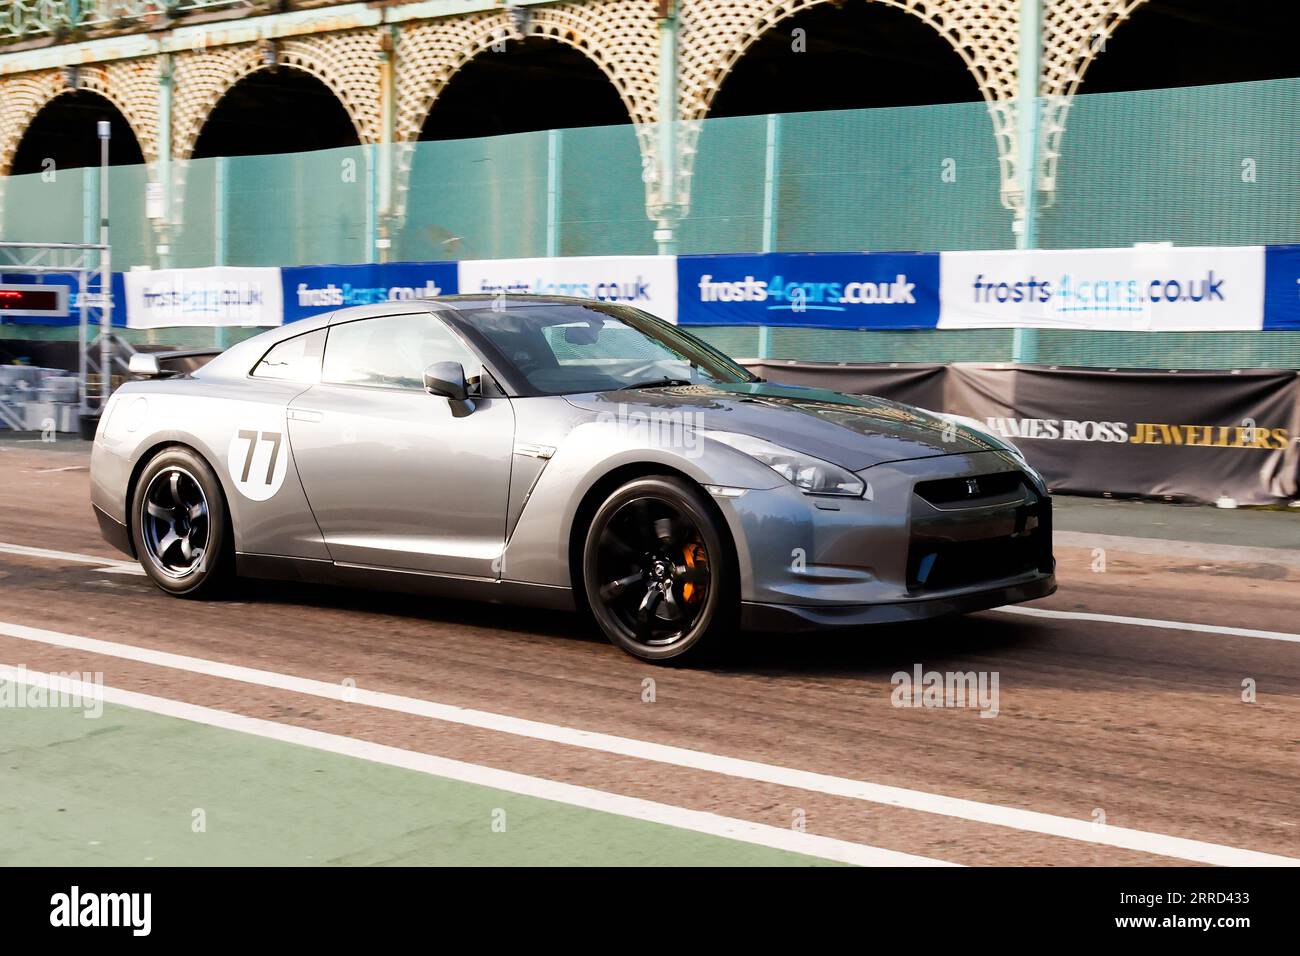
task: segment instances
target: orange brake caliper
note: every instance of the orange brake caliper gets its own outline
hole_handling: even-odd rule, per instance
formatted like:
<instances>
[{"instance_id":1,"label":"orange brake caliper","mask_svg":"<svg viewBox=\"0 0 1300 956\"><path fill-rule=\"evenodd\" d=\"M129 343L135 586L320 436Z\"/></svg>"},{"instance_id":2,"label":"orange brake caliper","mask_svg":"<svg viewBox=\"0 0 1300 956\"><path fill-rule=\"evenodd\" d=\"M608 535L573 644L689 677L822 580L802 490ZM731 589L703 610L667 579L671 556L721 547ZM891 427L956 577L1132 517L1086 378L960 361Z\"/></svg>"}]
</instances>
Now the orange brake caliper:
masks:
<instances>
[{"instance_id":1,"label":"orange brake caliper","mask_svg":"<svg viewBox=\"0 0 1300 956\"><path fill-rule=\"evenodd\" d=\"M699 544L691 543L685 546L684 553L685 563L688 568L693 569L697 566L707 567L707 554ZM692 602L700 598L700 590L696 588L693 582L684 583L682 594L685 601Z\"/></svg>"}]
</instances>

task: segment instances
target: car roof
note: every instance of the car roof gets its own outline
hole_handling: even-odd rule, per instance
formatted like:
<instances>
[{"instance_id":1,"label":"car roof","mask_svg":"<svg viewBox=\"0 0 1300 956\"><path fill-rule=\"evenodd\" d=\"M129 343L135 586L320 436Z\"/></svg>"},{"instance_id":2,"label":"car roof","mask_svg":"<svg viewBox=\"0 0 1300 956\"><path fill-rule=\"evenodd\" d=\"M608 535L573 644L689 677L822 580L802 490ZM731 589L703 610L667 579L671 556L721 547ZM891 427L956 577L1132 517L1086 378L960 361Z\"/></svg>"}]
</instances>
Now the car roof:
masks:
<instances>
[{"instance_id":1,"label":"car roof","mask_svg":"<svg viewBox=\"0 0 1300 956\"><path fill-rule=\"evenodd\" d=\"M269 330L232 346L196 372L195 377L207 379L244 378L260 358L272 347L282 341L332 325L366 318L423 312L454 312L466 306L492 304L505 307L543 304L609 306L613 303L568 296L514 293L503 296L491 293L464 294L403 299L348 307L298 320Z\"/></svg>"},{"instance_id":2,"label":"car roof","mask_svg":"<svg viewBox=\"0 0 1300 956\"><path fill-rule=\"evenodd\" d=\"M592 305L607 307L618 303L587 298L548 294L538 294L512 292L504 294L496 293L470 293L419 298L401 301L408 302L441 305L451 309L459 309L469 306L489 304L522 305L552 304L557 305Z\"/></svg>"}]
</instances>

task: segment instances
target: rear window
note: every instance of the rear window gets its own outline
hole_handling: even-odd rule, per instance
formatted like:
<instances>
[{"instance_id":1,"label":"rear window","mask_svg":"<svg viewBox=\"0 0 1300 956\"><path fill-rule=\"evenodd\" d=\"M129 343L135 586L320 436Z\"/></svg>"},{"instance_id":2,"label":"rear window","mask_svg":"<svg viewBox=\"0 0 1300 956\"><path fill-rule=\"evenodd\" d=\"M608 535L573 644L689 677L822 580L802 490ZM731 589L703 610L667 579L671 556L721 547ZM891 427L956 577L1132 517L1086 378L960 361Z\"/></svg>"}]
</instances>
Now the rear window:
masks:
<instances>
[{"instance_id":1,"label":"rear window","mask_svg":"<svg viewBox=\"0 0 1300 956\"><path fill-rule=\"evenodd\" d=\"M323 328L315 331L284 340L269 349L252 371L253 377L283 380L311 384L319 383L326 332Z\"/></svg>"}]
</instances>

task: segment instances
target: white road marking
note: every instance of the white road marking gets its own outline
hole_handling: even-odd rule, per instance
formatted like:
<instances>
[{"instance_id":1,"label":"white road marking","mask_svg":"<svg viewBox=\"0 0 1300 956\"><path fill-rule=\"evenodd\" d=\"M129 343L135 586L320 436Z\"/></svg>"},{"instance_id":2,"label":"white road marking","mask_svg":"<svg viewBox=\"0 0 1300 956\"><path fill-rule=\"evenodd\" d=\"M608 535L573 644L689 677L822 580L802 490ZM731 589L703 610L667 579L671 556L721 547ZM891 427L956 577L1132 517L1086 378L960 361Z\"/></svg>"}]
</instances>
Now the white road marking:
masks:
<instances>
[{"instance_id":1,"label":"white road marking","mask_svg":"<svg viewBox=\"0 0 1300 956\"><path fill-rule=\"evenodd\" d=\"M1213 564L1223 563L1274 564L1300 569L1300 550L1252 546L1229 545L1214 543L1114 535L1053 529L1053 543L1059 547L1100 548L1137 554L1188 560Z\"/></svg>"},{"instance_id":2,"label":"white road marking","mask_svg":"<svg viewBox=\"0 0 1300 956\"><path fill-rule=\"evenodd\" d=\"M75 563L98 565L99 569L107 573L137 574L144 575L144 570L137 562L85 554L39 548L9 543L0 543L0 552L19 556L40 558Z\"/></svg>"},{"instance_id":3,"label":"white road marking","mask_svg":"<svg viewBox=\"0 0 1300 956\"><path fill-rule=\"evenodd\" d=\"M159 697L91 683L58 678L54 686L67 693L156 714L472 784L623 817L828 860L865 866L956 866L944 861L696 810L688 809L436 756ZM0 679L49 688L50 675L0 664Z\"/></svg>"},{"instance_id":4,"label":"white road marking","mask_svg":"<svg viewBox=\"0 0 1300 956\"><path fill-rule=\"evenodd\" d=\"M1094 613L1057 610L1009 605L992 609L1000 613L1050 619L1084 621L1138 626L1166 630L1173 630L1300 643L1300 634L1234 627Z\"/></svg>"},{"instance_id":5,"label":"white road marking","mask_svg":"<svg viewBox=\"0 0 1300 956\"><path fill-rule=\"evenodd\" d=\"M554 743L745 779L1068 839L1202 863L1239 866L1300 866L1300 859L1110 825L1098 826L1090 819L1077 819L818 773L482 711L177 654L0 621L0 635L173 669L392 711Z\"/></svg>"}]
</instances>

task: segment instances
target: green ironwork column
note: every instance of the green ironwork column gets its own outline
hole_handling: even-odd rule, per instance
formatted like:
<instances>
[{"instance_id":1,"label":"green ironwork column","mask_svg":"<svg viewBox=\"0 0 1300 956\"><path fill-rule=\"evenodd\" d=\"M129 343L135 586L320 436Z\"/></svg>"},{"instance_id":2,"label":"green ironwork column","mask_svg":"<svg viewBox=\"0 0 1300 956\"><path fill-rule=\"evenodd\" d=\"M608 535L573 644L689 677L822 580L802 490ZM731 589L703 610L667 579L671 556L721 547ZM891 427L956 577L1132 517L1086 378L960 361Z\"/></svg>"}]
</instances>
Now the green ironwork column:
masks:
<instances>
[{"instance_id":1,"label":"green ironwork column","mask_svg":"<svg viewBox=\"0 0 1300 956\"><path fill-rule=\"evenodd\" d=\"M1016 166L1022 200L1021 216L1017 223L1016 247L1025 250L1037 248L1037 173L1039 150L1039 111L1038 86L1041 63L1041 0L1021 0L1020 11L1018 65L1018 94L1016 106L1018 155ZM1013 362L1036 362L1037 354L1037 329L1017 328L1013 334Z\"/></svg>"},{"instance_id":2,"label":"green ironwork column","mask_svg":"<svg viewBox=\"0 0 1300 956\"><path fill-rule=\"evenodd\" d=\"M660 38L657 143L658 165L659 209L655 232L655 238L660 255L673 255L677 252L676 219L673 210L676 187L677 147L677 59L678 27L674 0L660 0L658 9Z\"/></svg>"},{"instance_id":3,"label":"green ironwork column","mask_svg":"<svg viewBox=\"0 0 1300 956\"><path fill-rule=\"evenodd\" d=\"M161 195L161 224L158 231L159 245L159 268L168 268L172 263L171 247L174 219L172 177L172 139L173 61L170 53L159 56L158 124L157 171L159 191Z\"/></svg>"}]
</instances>

